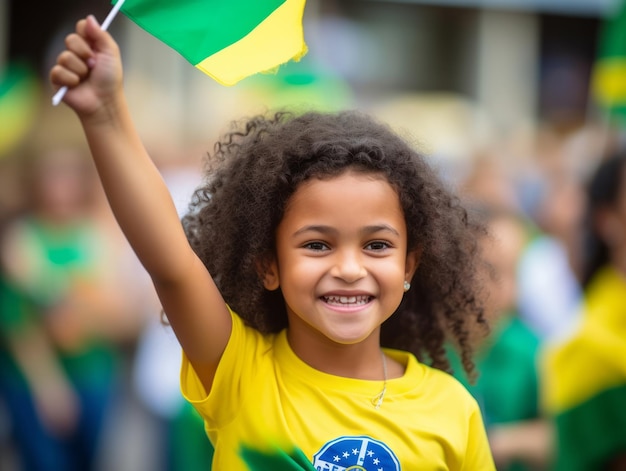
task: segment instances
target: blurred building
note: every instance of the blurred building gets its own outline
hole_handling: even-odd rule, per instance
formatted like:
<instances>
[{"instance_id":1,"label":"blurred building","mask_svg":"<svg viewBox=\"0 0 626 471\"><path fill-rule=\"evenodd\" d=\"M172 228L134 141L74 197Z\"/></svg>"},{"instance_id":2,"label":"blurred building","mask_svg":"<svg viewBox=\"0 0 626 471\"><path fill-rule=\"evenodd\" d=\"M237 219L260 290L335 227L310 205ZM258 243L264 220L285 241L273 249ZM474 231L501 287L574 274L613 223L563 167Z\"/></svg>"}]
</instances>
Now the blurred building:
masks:
<instances>
[{"instance_id":1,"label":"blurred building","mask_svg":"<svg viewBox=\"0 0 626 471\"><path fill-rule=\"evenodd\" d=\"M452 94L468 101L486 114L499 132L548 120L566 127L576 126L586 119L590 70L597 52L597 37L603 18L610 14L620 0L308 0L305 15L305 38L309 46L309 53L292 73L306 73L344 81L354 93L337 103L364 107L392 94ZM212 124L237 116L255 101L245 94L257 80L252 77L233 89L217 86L172 51L120 15L110 28L123 45L129 87L137 86L137 93L130 94L140 122L145 118L147 132L158 136L177 127L185 134L206 133ZM61 48L61 39L73 26L74 20L90 12L103 19L109 8L108 2L71 0L38 4L41 15L32 15L32 5L14 0L0 0L0 23L9 24L0 35L0 64L23 59L31 60L44 79L52 61ZM320 97L328 95L328 80L321 88ZM305 100L315 100L309 89ZM215 102L222 113L215 113Z\"/></svg>"}]
</instances>

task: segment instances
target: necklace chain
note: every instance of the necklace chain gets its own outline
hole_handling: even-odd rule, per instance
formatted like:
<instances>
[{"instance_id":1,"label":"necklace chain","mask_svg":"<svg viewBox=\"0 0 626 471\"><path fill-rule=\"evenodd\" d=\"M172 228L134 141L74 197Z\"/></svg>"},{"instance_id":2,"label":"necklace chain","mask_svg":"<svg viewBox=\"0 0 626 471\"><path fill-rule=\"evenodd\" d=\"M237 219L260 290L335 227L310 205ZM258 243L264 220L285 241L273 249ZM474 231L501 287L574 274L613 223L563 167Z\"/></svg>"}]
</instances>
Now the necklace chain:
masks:
<instances>
[{"instance_id":1,"label":"necklace chain","mask_svg":"<svg viewBox=\"0 0 626 471\"><path fill-rule=\"evenodd\" d=\"M379 409L383 402L386 391L387 383L387 366L385 353L381 351L382 356L383 372L383 387L381 391L377 395L372 398L372 403L375 407L375 409Z\"/></svg>"}]
</instances>

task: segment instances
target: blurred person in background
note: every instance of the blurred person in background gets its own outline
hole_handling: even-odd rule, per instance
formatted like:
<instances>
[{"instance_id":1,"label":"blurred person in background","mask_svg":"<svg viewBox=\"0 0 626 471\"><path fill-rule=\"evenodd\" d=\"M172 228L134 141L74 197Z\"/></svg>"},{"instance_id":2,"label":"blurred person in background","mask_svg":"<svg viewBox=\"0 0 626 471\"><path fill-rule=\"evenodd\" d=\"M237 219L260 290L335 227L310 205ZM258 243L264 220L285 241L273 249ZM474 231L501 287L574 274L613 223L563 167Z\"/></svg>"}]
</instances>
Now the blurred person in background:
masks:
<instances>
[{"instance_id":1,"label":"blurred person in background","mask_svg":"<svg viewBox=\"0 0 626 471\"><path fill-rule=\"evenodd\" d=\"M584 200L582 188L565 162L562 152L542 150L550 156L542 158L542 166L536 163L527 169L507 160L499 149L494 147L495 151L474 154L468 173L460 182L460 187L466 198L480 205L485 204L495 209L517 212L522 217L528 234L517 267L517 294L516 309L518 314L540 339L546 339L573 322L580 301L581 289L568 247L578 236L578 229Z\"/></svg>"},{"instance_id":2,"label":"blurred person in background","mask_svg":"<svg viewBox=\"0 0 626 471\"><path fill-rule=\"evenodd\" d=\"M457 355L456 364L452 365L455 375L468 389L477 400L482 412L497 470L515 471L546 470L550 461L552 446L552 430L550 422L542 416L539 407L539 392L537 358L540 340L517 313L517 272L519 261L528 237L527 224L524 218L512 209L483 203L475 206L476 213L486 222L488 233L481 241L484 257L489 266L489 274L486 278L486 288L489 294L488 319L491 329L488 337L477 333L476 344L476 363L477 377L472 384L462 373L463 369Z\"/></svg>"},{"instance_id":3,"label":"blurred person in background","mask_svg":"<svg viewBox=\"0 0 626 471\"><path fill-rule=\"evenodd\" d=\"M543 339L547 339L567 329L575 321L582 294L580 279L580 223L583 216L585 198L583 180L578 165L566 150L564 139L546 131L539 134L535 159L531 163L532 168L518 182L520 198L524 210L534 225L533 237L529 241L520 261L519 272L519 313L533 330Z\"/></svg>"},{"instance_id":4,"label":"blurred person in background","mask_svg":"<svg viewBox=\"0 0 626 471\"><path fill-rule=\"evenodd\" d=\"M559 471L609 471L626 470L626 153L622 151L601 162L589 182L587 196L587 213L584 228L586 235L583 253L582 278L584 297L579 322L548 345L544 353L542 371L545 388L543 395L546 411L554 417L557 434L556 461L555 469Z\"/></svg>"},{"instance_id":5,"label":"blurred person in background","mask_svg":"<svg viewBox=\"0 0 626 471\"><path fill-rule=\"evenodd\" d=\"M11 435L17 451L17 460L24 471L88 471L94 469L103 430L117 390L121 364L121 344L131 341L138 328L138 309L127 280L117 263L124 252L105 233L110 226L93 212L99 188L91 164L77 147L36 148L24 161L25 210L7 224L1 238L0 253L2 272L0 287L3 300L0 310L0 391L9 412Z\"/></svg>"}]
</instances>

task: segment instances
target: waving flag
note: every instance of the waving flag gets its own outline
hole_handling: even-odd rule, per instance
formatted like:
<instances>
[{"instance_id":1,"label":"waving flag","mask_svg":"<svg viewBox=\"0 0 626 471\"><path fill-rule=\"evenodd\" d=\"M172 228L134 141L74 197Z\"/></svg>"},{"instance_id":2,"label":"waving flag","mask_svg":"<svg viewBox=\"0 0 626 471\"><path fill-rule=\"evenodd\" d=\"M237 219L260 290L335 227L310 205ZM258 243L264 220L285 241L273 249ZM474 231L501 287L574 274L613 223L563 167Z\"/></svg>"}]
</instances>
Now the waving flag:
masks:
<instances>
[{"instance_id":1,"label":"waving flag","mask_svg":"<svg viewBox=\"0 0 626 471\"><path fill-rule=\"evenodd\" d=\"M542 359L542 369L543 401L546 412L553 417L556 433L555 463L552 469L556 471L579 471L608 469L608 461L626 453L626 325L624 321L626 312L626 284L621 273L613 268L606 267L597 272L586 291L581 320L576 330L567 337L546 344Z\"/></svg>"},{"instance_id":2,"label":"waving flag","mask_svg":"<svg viewBox=\"0 0 626 471\"><path fill-rule=\"evenodd\" d=\"M223 85L233 85L245 77L261 72L269 71L290 60L297 60L306 53L302 23L305 0L124 0L121 11L136 24L175 50L196 67ZM114 4L122 0L113 0Z\"/></svg>"},{"instance_id":3,"label":"waving flag","mask_svg":"<svg viewBox=\"0 0 626 471\"><path fill-rule=\"evenodd\" d=\"M616 118L626 124L626 0L621 0L617 5L615 12L610 15L604 23L600 40L599 56L594 67L592 81L592 93L597 102L612 118Z\"/></svg>"}]
</instances>

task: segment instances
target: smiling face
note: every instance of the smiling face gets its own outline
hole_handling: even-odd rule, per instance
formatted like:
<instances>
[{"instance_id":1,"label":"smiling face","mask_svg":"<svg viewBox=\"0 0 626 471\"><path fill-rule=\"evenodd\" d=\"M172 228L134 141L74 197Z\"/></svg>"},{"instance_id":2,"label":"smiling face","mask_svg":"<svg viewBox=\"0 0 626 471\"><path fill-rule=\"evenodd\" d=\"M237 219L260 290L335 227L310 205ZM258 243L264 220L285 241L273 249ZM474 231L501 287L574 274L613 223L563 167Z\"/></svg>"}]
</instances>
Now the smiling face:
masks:
<instances>
[{"instance_id":1,"label":"smiling face","mask_svg":"<svg viewBox=\"0 0 626 471\"><path fill-rule=\"evenodd\" d=\"M407 255L407 232L404 216L397 193L385 179L380 176L349 171L337 177L325 180L313 179L301 185L290 200L276 234L277 258L265 275L265 285L267 289L281 288L286 303L289 322L288 336L296 354L298 345L352 345L370 341L378 350L380 325L391 316L401 302L404 292L404 281L410 281L417 266L417 254Z\"/></svg>"}]
</instances>

